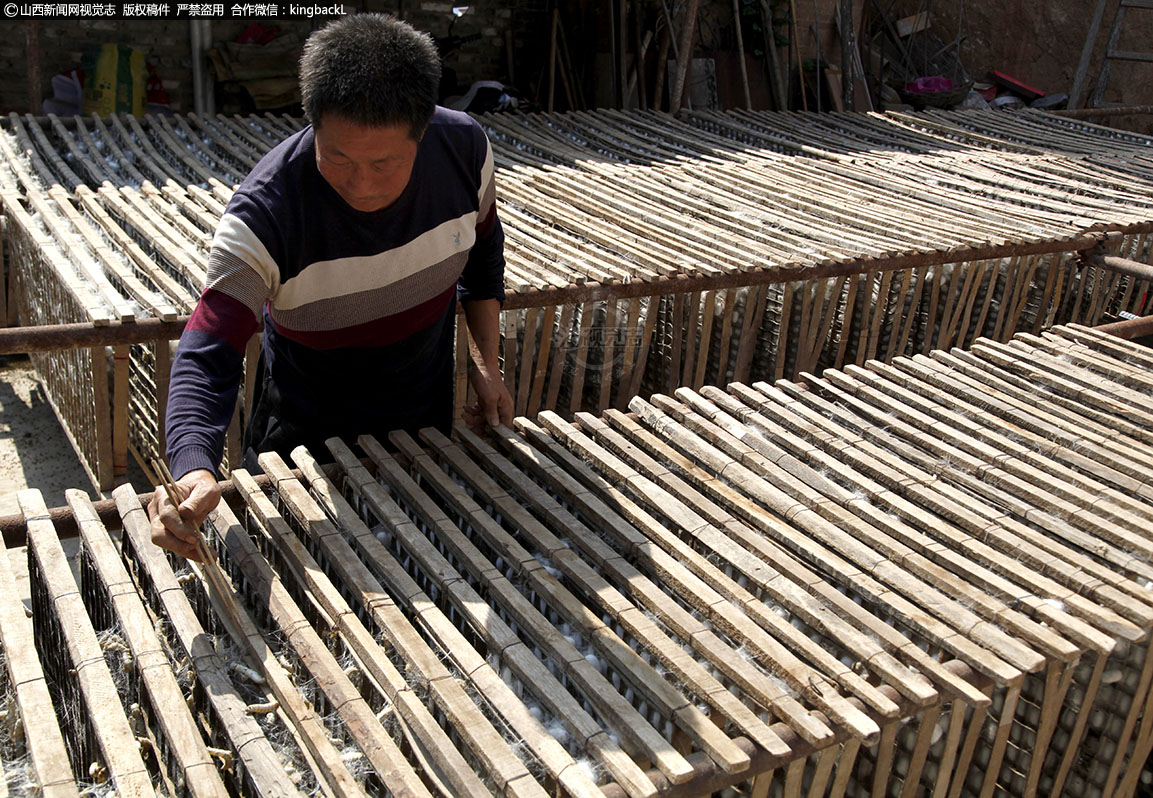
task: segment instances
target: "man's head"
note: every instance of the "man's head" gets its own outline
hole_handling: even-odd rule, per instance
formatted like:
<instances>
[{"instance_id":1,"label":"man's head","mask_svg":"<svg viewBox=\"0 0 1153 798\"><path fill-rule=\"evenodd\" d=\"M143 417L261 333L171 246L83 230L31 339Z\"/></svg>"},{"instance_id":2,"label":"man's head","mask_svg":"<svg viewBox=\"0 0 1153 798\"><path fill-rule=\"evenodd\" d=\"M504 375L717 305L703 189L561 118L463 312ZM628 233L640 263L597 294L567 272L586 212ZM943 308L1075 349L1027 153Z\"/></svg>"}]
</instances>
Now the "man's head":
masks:
<instances>
[{"instance_id":1,"label":"man's head","mask_svg":"<svg viewBox=\"0 0 1153 798\"><path fill-rule=\"evenodd\" d=\"M411 175L418 144L434 113L440 76L440 60L430 37L396 18L381 14L357 14L338 19L309 36L301 58L301 86L304 112L314 126L317 166L323 177L352 208L362 211L376 211L390 206L401 195Z\"/></svg>"},{"instance_id":2,"label":"man's head","mask_svg":"<svg viewBox=\"0 0 1153 798\"><path fill-rule=\"evenodd\" d=\"M351 123L366 127L391 127L402 125L408 128L413 139L418 139L432 117L437 99L441 70L440 59L431 38L402 21L384 14L355 14L340 18L313 33L305 44L300 63L300 82L304 114L319 129L327 116L338 116Z\"/></svg>"}]
</instances>

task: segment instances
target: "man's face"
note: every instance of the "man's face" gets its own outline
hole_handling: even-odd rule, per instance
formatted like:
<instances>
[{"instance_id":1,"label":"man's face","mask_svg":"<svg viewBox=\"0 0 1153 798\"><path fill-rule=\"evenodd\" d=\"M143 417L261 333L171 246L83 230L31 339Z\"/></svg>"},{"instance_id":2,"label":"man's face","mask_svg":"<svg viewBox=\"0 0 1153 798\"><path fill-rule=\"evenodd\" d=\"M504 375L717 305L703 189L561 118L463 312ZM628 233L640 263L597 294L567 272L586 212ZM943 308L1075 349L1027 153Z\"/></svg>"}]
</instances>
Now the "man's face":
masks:
<instances>
[{"instance_id":1,"label":"man's face","mask_svg":"<svg viewBox=\"0 0 1153 798\"><path fill-rule=\"evenodd\" d=\"M407 125L372 127L350 122L342 117L329 115L324 117L315 129L315 145L317 166L322 176L353 209L368 212L381 210L393 204L405 188L410 178L419 142L411 136Z\"/></svg>"}]
</instances>

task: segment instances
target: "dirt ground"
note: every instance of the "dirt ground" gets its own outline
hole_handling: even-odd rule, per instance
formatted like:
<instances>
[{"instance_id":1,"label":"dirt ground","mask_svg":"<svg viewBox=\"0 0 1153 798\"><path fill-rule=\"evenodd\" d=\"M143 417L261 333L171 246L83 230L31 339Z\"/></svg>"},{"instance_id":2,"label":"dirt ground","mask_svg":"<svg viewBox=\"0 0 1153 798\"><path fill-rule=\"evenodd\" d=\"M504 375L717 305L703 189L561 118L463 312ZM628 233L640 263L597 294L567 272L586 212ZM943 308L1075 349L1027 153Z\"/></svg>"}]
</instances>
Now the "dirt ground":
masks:
<instances>
[{"instance_id":1,"label":"dirt ground","mask_svg":"<svg viewBox=\"0 0 1153 798\"><path fill-rule=\"evenodd\" d=\"M49 508L65 504L64 491L69 488L85 489L94 499L99 498L53 411L37 378L34 368L26 357L0 356L0 517L19 512L15 492L30 487L40 489Z\"/></svg>"},{"instance_id":2,"label":"dirt ground","mask_svg":"<svg viewBox=\"0 0 1153 798\"><path fill-rule=\"evenodd\" d=\"M65 489L84 490L94 501L102 497L92 484L48 401L29 358L21 356L0 356L0 518L19 513L16 491L28 488L39 489L48 508L66 505ZM22 599L28 600L26 549L21 547L7 550L16 580L17 590ZM141 472L131 463L129 477L140 492L148 489ZM71 557L77 552L77 540L61 541Z\"/></svg>"}]
</instances>

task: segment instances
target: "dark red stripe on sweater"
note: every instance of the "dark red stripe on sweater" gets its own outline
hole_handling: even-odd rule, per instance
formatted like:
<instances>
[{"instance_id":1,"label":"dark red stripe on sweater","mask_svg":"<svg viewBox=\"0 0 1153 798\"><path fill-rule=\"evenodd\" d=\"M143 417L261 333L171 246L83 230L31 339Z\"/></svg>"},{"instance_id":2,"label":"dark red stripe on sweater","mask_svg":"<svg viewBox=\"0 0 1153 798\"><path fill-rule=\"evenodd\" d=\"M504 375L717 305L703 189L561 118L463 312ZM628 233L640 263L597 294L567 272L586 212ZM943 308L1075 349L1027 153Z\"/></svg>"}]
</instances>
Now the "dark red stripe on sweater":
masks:
<instances>
[{"instance_id":1,"label":"dark red stripe on sweater","mask_svg":"<svg viewBox=\"0 0 1153 798\"><path fill-rule=\"evenodd\" d=\"M188 322L187 329L207 333L226 341L236 351L243 354L247 343L258 327L257 319L249 308L238 300L228 295L212 289L207 289L202 295Z\"/></svg>"},{"instance_id":2,"label":"dark red stripe on sweater","mask_svg":"<svg viewBox=\"0 0 1153 798\"><path fill-rule=\"evenodd\" d=\"M491 233L497 216L495 202L489 209L488 214L476 225L477 239L488 237Z\"/></svg>"},{"instance_id":3,"label":"dark red stripe on sweater","mask_svg":"<svg viewBox=\"0 0 1153 798\"><path fill-rule=\"evenodd\" d=\"M457 290L454 283L439 295L408 310L373 321L334 330L316 331L304 331L289 329L279 324L275 324L277 333L297 343L317 349L330 349L342 347L377 347L391 344L430 326L441 317Z\"/></svg>"}]
</instances>

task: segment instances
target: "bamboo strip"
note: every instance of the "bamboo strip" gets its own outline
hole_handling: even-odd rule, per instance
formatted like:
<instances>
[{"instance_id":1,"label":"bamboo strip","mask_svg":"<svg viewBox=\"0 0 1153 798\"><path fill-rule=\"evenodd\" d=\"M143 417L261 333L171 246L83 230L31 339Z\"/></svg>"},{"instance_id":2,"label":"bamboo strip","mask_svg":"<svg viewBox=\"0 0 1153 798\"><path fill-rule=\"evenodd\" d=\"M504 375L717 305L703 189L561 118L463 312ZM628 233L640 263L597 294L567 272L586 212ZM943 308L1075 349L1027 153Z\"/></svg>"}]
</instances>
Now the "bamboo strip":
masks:
<instances>
[{"instance_id":1,"label":"bamboo strip","mask_svg":"<svg viewBox=\"0 0 1153 798\"><path fill-rule=\"evenodd\" d=\"M658 408L636 399L629 406L645 423L662 435L689 451L715 473L724 472L727 480L736 485L751 498L793 523L800 519L808 532L830 539L836 530L812 511L690 431L682 427ZM910 603L878 585L869 590L875 600L884 601L897 616L917 627L921 633L938 645L945 644L972 667L992 678L1006 683L1020 677L1020 671L1014 666L967 640L961 641L941 623L930 621ZM864 569L864 573L874 573L882 558L864 548L845 541L847 551L855 550L853 566ZM809 558L813 556L801 548L801 542L774 529L764 529L778 542ZM868 582L861 576L852 575L859 589L864 589ZM894 572L893 577L900 581L900 572ZM1037 666L1030 663L1029 670Z\"/></svg>"},{"instance_id":2,"label":"bamboo strip","mask_svg":"<svg viewBox=\"0 0 1153 798\"><path fill-rule=\"evenodd\" d=\"M69 761L65 740L55 712L51 711L52 699L42 666L37 653L32 619L20 600L10 558L10 551L5 549L0 557L0 641L3 645L4 663L7 684L15 700L18 716L9 720L18 723L23 730L24 746L38 780L37 786L47 798L76 798L78 791ZM30 711L35 706L43 711Z\"/></svg>"},{"instance_id":3,"label":"bamboo strip","mask_svg":"<svg viewBox=\"0 0 1153 798\"><path fill-rule=\"evenodd\" d=\"M582 561L569 555L563 543L522 509L519 504L486 475L488 469L499 470L509 488L515 484L515 469L475 435L463 430L459 432L474 452L486 454L483 472L463 457L463 451L435 432L426 431L426 440L453 469L498 509L503 518L514 520L523 535L528 536L565 575L610 613L626 598ZM637 612L618 613L617 617L631 634L646 641L685 684L694 686L699 696L721 713L724 722L733 722L749 737L767 750L781 752L787 750L780 739L706 671L691 660L680 656L679 647L654 624L636 620ZM603 546L596 537L578 528L576 519L565 514L558 504L550 503L551 516L564 522L563 528L574 538L581 538L581 548L596 560L597 567L630 587L631 591L655 596L655 585L642 588L634 581L642 578L639 573L618 563L615 553ZM691 629L690 617L669 600L649 602L648 608L663 618L678 618L674 628ZM537 507L544 501L543 493L537 493Z\"/></svg>"},{"instance_id":4,"label":"bamboo strip","mask_svg":"<svg viewBox=\"0 0 1153 798\"><path fill-rule=\"evenodd\" d=\"M180 773L189 792L196 796L224 796L226 792L192 718L172 672L168 668L168 660L159 638L112 541L86 495L76 490L68 490L65 496L76 517L89 561L98 572L117 620L117 626L131 650L135 671L144 683L153 709L152 721L163 729L163 749L171 752L172 763L163 763Z\"/></svg>"},{"instance_id":5,"label":"bamboo strip","mask_svg":"<svg viewBox=\"0 0 1153 798\"><path fill-rule=\"evenodd\" d=\"M372 766L375 774L392 794L424 796L430 793L324 644L323 640L289 596L287 589L260 556L235 517L223 509L220 517L226 528L222 535L257 592L268 596L268 608L330 704L341 717L354 743ZM378 647L321 575L321 570L246 471L235 468L231 479L243 498L249 515L291 568L302 593L316 602L392 703L394 708L410 727L422 731L431 727L440 730L431 719L413 715L413 700L404 700L392 686L401 678L384 665ZM483 790L471 771L448 744L436 761L436 773L455 790ZM276 481L278 495L287 486ZM419 743L428 747L430 740L418 737ZM442 733L435 743L448 742Z\"/></svg>"},{"instance_id":6,"label":"bamboo strip","mask_svg":"<svg viewBox=\"0 0 1153 798\"><path fill-rule=\"evenodd\" d=\"M916 395L888 379L892 371L882 364L873 364L870 371L847 366L842 376L834 372L826 376L835 384L867 402L874 408L927 433L918 436L927 449L935 452L938 445L952 458L954 451L961 454L952 461L970 469L966 456L996 465L978 469L983 479L1022 496L1045 492L1052 498L1045 503L1049 512L1101 539L1115 543L1127 551L1146 557L1153 553L1153 546L1130 533L1153 525L1153 518L1142 517L1149 512L1138 506L1131 508L1120 506L1129 503L1100 484L1091 483L1066 470L1053 469L1046 458L1032 457L1028 451L1005 440L986 441L974 434L976 426L960 415L939 409L937 404ZM1067 487L1062 477L1073 480ZM929 442L929 438L940 440L940 444Z\"/></svg>"},{"instance_id":7,"label":"bamboo strip","mask_svg":"<svg viewBox=\"0 0 1153 798\"><path fill-rule=\"evenodd\" d=\"M946 370L947 374L974 391L1001 399L1007 408L1001 414L1012 413L1011 422L1020 423L1037 434L1050 436L1070 448L1087 451L1093 457L1107 463L1114 469L1130 477L1141 479L1144 472L1132 459L1136 450L1147 459L1153 455L1153 447L1124 434L1125 423L1108 424L1107 415L1092 413L1085 415L1073 412L1065 402L1039 402L1035 385L1008 373L988 368L983 362L964 352L955 350L949 353L933 353L932 360L918 359L918 364L927 364L938 370Z\"/></svg>"},{"instance_id":8,"label":"bamboo strip","mask_svg":"<svg viewBox=\"0 0 1153 798\"><path fill-rule=\"evenodd\" d=\"M837 773L830 791L830 798L843 798L845 791L852 776L853 770L861 744L859 740L849 739L843 744L837 763Z\"/></svg>"},{"instance_id":9,"label":"bamboo strip","mask_svg":"<svg viewBox=\"0 0 1153 798\"><path fill-rule=\"evenodd\" d=\"M963 740L950 783L948 794L948 798L958 798L965 784L976 745L980 736L982 727L988 714L987 709L989 704L983 706L974 705ZM987 697L993 692L991 684L985 691Z\"/></svg>"},{"instance_id":10,"label":"bamboo strip","mask_svg":"<svg viewBox=\"0 0 1153 798\"><path fill-rule=\"evenodd\" d=\"M645 536L632 527L632 523L640 523L647 533L653 525L647 524L640 511L625 507L627 522L567 474L555 466L537 474L551 482L559 481L567 500L578 503L582 513L597 519L601 529L624 535L623 541L631 542L630 549L645 545ZM784 718L799 735L814 744L831 742L833 734L823 723L815 719L784 691L778 688L765 691L765 698L780 717ZM565 452L542 430L524 419L519 419L518 425L532 440L535 445L547 447L549 456L565 461L579 473L584 470L581 463L564 457ZM678 578L690 586L690 593L697 595L708 595L707 583L691 579L676 566L677 561L671 557L662 565L661 574L662 578ZM783 649L776 661L788 662L793 658ZM517 458L519 463L532 465L535 461ZM622 498L613 496L613 504L622 505ZM709 608L724 609L717 600ZM741 685L746 689L751 689L747 678ZM728 624L733 627L741 622L729 619ZM659 558L658 550L652 549L652 557ZM757 633L749 631L753 638Z\"/></svg>"},{"instance_id":11,"label":"bamboo strip","mask_svg":"<svg viewBox=\"0 0 1153 798\"><path fill-rule=\"evenodd\" d=\"M502 661L516 673L526 688L540 690L536 697L556 716L560 718L594 758L633 796L655 796L655 788L634 761L625 754L617 740L608 734L555 679L551 673L516 637L496 613L485 615L476 628L501 655ZM419 551L425 547L412 544L424 539L422 533L346 446L334 439L328 445L344 472L347 483L397 537L410 539L409 551ZM354 537L357 547L368 555L377 572L384 575L417 613L448 645L464 638L400 567L370 531ZM394 636L393 643L408 658L411 667L421 667L434 676L445 674L429 680L433 685L447 684L451 679L435 655L419 660L412 644ZM488 667L480 657L467 658L471 645L449 647L453 655L464 658L459 663L462 671L478 679L478 689L487 686L489 693L504 682L483 677L479 669ZM450 583L470 601L461 609L478 611L484 603L466 584L459 582ZM397 636L396 630L404 628L401 617L379 625ZM377 600L371 605L374 612L387 612L390 603ZM440 553L434 550L420 552L434 564ZM454 570L445 563L431 569L431 573ZM564 769L561 774L575 778L574 769ZM529 740L544 740L539 734L525 736Z\"/></svg>"},{"instance_id":12,"label":"bamboo strip","mask_svg":"<svg viewBox=\"0 0 1153 798\"><path fill-rule=\"evenodd\" d=\"M154 609L160 608L185 654L195 669L196 677L204 689L204 697L236 756L242 762L247 783L261 796L293 796L294 791L284 776L284 767L257 723L247 712L247 706L228 677L225 664L217 654L184 594L164 554L151 543L150 523L131 485L124 485L112 491L124 528L123 544L130 553L130 561L138 564L137 579L150 594L148 598Z\"/></svg>"},{"instance_id":13,"label":"bamboo strip","mask_svg":"<svg viewBox=\"0 0 1153 798\"><path fill-rule=\"evenodd\" d=\"M39 491L23 489L16 496L28 525L30 579L34 606L40 606L55 618L55 624L36 638L41 657L63 655L68 659L61 663L78 685L78 692L68 692L84 706L75 708L91 731L97 749L87 753L100 758L87 762L75 762L72 767L100 780L96 773L102 770L121 796L154 796L152 783L125 715L117 711L120 701L94 630L84 608L80 593ZM48 651L44 646L62 644L64 651Z\"/></svg>"},{"instance_id":14,"label":"bamboo strip","mask_svg":"<svg viewBox=\"0 0 1153 798\"><path fill-rule=\"evenodd\" d=\"M997 785L997 779L996 774L1000 773L1001 763L1009 738L1009 734L1020 693L1020 684L1010 685L1005 696L1000 717L997 721L997 731L990 755L988 768L985 773L980 794L981 798L991 798Z\"/></svg>"},{"instance_id":15,"label":"bamboo strip","mask_svg":"<svg viewBox=\"0 0 1153 798\"><path fill-rule=\"evenodd\" d=\"M1046 757L1037 753L1047 751L1058 722L1061 709L1065 701L1068 689L1074 675L1074 667L1067 663L1063 664L1051 662L1047 670L1044 691L1044 701L1038 726L1034 751L1026 782L1025 795L1031 798L1036 794Z\"/></svg>"},{"instance_id":16,"label":"bamboo strip","mask_svg":"<svg viewBox=\"0 0 1153 798\"><path fill-rule=\"evenodd\" d=\"M706 522L677 499L638 472L628 467L608 452L567 427L555 415L544 413L539 419L552 433L564 436L566 445L579 448L585 456L594 457L599 465L608 470L614 480L626 485L637 495L659 504L663 514L676 519L679 527L693 534L708 535L703 540L723 547L727 543L718 536L709 535ZM853 730L857 736L868 739L876 735L877 727L874 722L847 704L828 683L814 671L808 672L790 657L786 657L777 645L765 641L757 644L771 652L776 662L780 663L778 675L792 685L794 689L816 704L833 719ZM751 630L728 620L727 624L733 624L733 630L751 641L756 639ZM763 564L749 564L742 567L745 573L752 576L765 568ZM735 563L741 562L735 546L729 543L726 558ZM735 596L745 607L752 603L739 596ZM711 581L715 583L719 581L715 575ZM766 584L773 578L766 577Z\"/></svg>"},{"instance_id":17,"label":"bamboo strip","mask_svg":"<svg viewBox=\"0 0 1153 798\"><path fill-rule=\"evenodd\" d=\"M359 442L389 482L420 514L424 522L435 527L439 538L451 547L455 557L469 565L473 573L482 574L489 593L515 621L517 627L534 636L534 642L555 661L566 663L566 677L577 685L584 697L624 740L642 757L653 762L674 784L691 778L692 768L640 715L585 658L583 654L532 607L531 603L465 538L440 509L431 503L379 444L362 438Z\"/></svg>"},{"instance_id":18,"label":"bamboo strip","mask_svg":"<svg viewBox=\"0 0 1153 798\"><path fill-rule=\"evenodd\" d=\"M962 680L958 680L906 638L859 607L855 602L827 584L790 554L744 528L741 522L729 515L726 508L740 511L754 528L771 521L747 509L747 504L739 494L723 485L682 455L666 446L634 421L619 414L609 413L606 421L624 432L650 455L686 474L686 481L676 478L664 467L655 467L654 460L641 458L635 451L630 451L629 459L655 478L718 527L778 567L796 583L810 588L841 616L860 626L884 645L887 650L898 653L943 689L981 701L983 696ZM898 669L894 686L915 701L924 702L925 697L918 678ZM840 666L825 662L830 673L860 696L868 696L855 685L855 674L845 674ZM884 669L885 658L866 649L857 654L875 668ZM716 499L717 505L696 492L694 485L700 486ZM802 636L793 643L800 650L809 651L809 645ZM772 617L757 612L753 604L749 611L763 621ZM599 439L612 440L602 428L595 427ZM624 454L626 449L618 443L613 443L614 451ZM823 660L819 652L808 653L816 661ZM878 711L883 708L866 698ZM792 607L791 599L783 605Z\"/></svg>"},{"instance_id":19,"label":"bamboo strip","mask_svg":"<svg viewBox=\"0 0 1153 798\"><path fill-rule=\"evenodd\" d=\"M900 563L944 586L948 586L950 594L961 597L986 618L1004 626L1049 656L1067 661L1079 655L1078 649L1038 624L1022 618L1003 601L1026 605L1048 625L1082 643L1107 650L1112 647L1109 640L1048 604L1029 598L1026 590L1013 584L1007 577L1016 570L1016 563L1002 560L1000 574L986 568L974 559L943 549L918 529L933 526L946 526L939 520L931 521L917 506L886 490L879 484L863 478L836 458L822 454L802 438L758 415L719 391L710 391L707 397L736 418L785 446L795 456L802 457L819 473L835 474L852 489L852 493L829 486L834 492L832 496L860 517L877 519L875 525L909 549L891 548ZM906 520L908 524L894 524L855 498L860 495ZM736 383L729 389L754 407L761 403L754 394ZM924 567L929 560L950 570L951 575ZM970 586L962 579L977 582L979 589ZM755 444L759 437L744 436ZM999 597L1002 601L990 601L990 595ZM945 537L943 527L936 537ZM777 457L785 459L782 451Z\"/></svg>"},{"instance_id":20,"label":"bamboo strip","mask_svg":"<svg viewBox=\"0 0 1153 798\"><path fill-rule=\"evenodd\" d=\"M952 781L960 774L953 768L957 760L958 750L965 727L965 719L968 706L963 700L956 699L950 703L949 712L949 720L944 751L937 764L937 775L931 798L943 798L946 794Z\"/></svg>"},{"instance_id":21,"label":"bamboo strip","mask_svg":"<svg viewBox=\"0 0 1153 798\"><path fill-rule=\"evenodd\" d=\"M882 798L886 795L894 757L894 749L898 724L891 721L883 727L880 739L876 745L877 750L873 775L872 794L873 798Z\"/></svg>"},{"instance_id":22,"label":"bamboo strip","mask_svg":"<svg viewBox=\"0 0 1153 798\"><path fill-rule=\"evenodd\" d=\"M440 668L443 678L437 679L438 705L453 721L458 734L467 739L471 753L483 763L487 774L501 791L511 796L541 795L543 791L498 733L482 716L457 682ZM349 548L339 543L339 533L275 453L260 455L261 465L275 482L277 495L325 549L329 565L352 578L354 584L368 585L368 572ZM353 644L365 660L377 655L370 636L361 634L352 611L340 597L336 586L319 577L319 567L304 558L306 550L294 537L277 536L298 553L294 559L302 564L300 576L309 581L328 611L338 620L341 630L354 640ZM476 778L459 759L453 770L459 775L453 789L472 793L480 788ZM425 743L430 754L446 769L453 753L433 739ZM429 718L422 723L426 729L433 730L436 724Z\"/></svg>"},{"instance_id":23,"label":"bamboo strip","mask_svg":"<svg viewBox=\"0 0 1153 798\"><path fill-rule=\"evenodd\" d=\"M1023 408L1009 396L989 386L977 387L954 370L945 370L932 360L916 358L912 360L899 359L893 364L900 373L900 382L903 386L923 391L936 389L935 394L952 408L970 418L979 418L983 423L980 429L990 429L989 433L979 432L984 439L994 436L1019 440L1028 451L1042 453L1046 460L1056 460L1065 465L1070 472L1090 475L1122 491L1122 495L1153 498L1153 489L1119 468L1119 463L1087 436L1077 438L1076 448L1055 442L1070 437L1068 432L1053 424L1040 424L1033 414L1040 412L1031 405ZM1116 563L1126 569L1142 567L1130 558ZM1152 572L1145 578L1153 578Z\"/></svg>"},{"instance_id":24,"label":"bamboo strip","mask_svg":"<svg viewBox=\"0 0 1153 798\"><path fill-rule=\"evenodd\" d=\"M522 577L540 599L549 604L586 639L590 640L628 681L637 694L646 696L650 706L657 707L662 716L671 716L679 729L710 754L725 771L735 773L748 769L749 759L684 696L665 683L610 625L590 610L545 568L525 567ZM536 558L497 525L444 473L431 464L430 458L406 435L394 432L390 441L411 460L413 469L445 502L469 521L474 534L481 536L508 562L529 563ZM646 642L659 655L663 649L671 667L685 672L673 645L665 641L655 626L644 622L642 615L621 596L565 554L559 539L546 541L541 554L572 579L582 582L585 592L611 604L606 609L611 618L639 640ZM461 478L474 484L480 474L470 462L457 457L452 463L453 469ZM685 687L695 687L698 695L723 688L710 682L707 688L689 681ZM430 430L426 437L444 444L448 441ZM501 516L508 520L503 508L515 509L504 503ZM487 501L496 502L496 497L488 492ZM521 534L530 535L529 530L522 529Z\"/></svg>"},{"instance_id":25,"label":"bamboo strip","mask_svg":"<svg viewBox=\"0 0 1153 798\"><path fill-rule=\"evenodd\" d=\"M1116 612L1129 613L1135 609L1133 603L1099 578L1108 569L1097 569L1089 560L1055 544L995 508L986 509L942 483L935 475L941 467L936 459L922 454L919 448L903 443L890 434L872 426L860 427L845 414L837 413L838 421L848 425L851 432L808 413L807 418L821 426L836 427L835 437L823 439L843 456L856 458L847 449L847 441L855 440L854 446L869 451L869 457L860 461L865 468L875 472L877 461L915 478L890 481L890 486L917 497L919 502L944 510L946 515L974 535L994 543L1015 557L1027 559L1046 576L1090 595L1103 606L1087 603L1077 594L1066 594L1062 599L1073 611L1104 631L1132 637L1134 627ZM960 479L959 483L977 486L977 495L999 493L989 483ZM766 385L758 383L753 387L769 396L782 396ZM811 392L789 397L815 403L819 402ZM1060 552L1064 558L1059 567L1049 552ZM833 396L845 396L823 383L821 387ZM999 534L998 527L1013 531L1011 536ZM1072 560L1080 567L1071 571L1066 564ZM780 383L780 387L793 394L788 384ZM1114 574L1109 580L1117 582Z\"/></svg>"}]
</instances>

